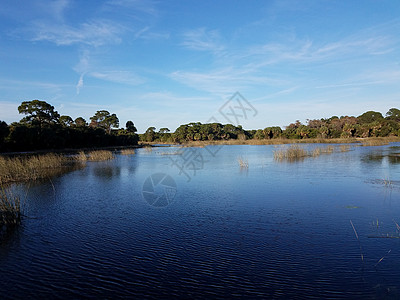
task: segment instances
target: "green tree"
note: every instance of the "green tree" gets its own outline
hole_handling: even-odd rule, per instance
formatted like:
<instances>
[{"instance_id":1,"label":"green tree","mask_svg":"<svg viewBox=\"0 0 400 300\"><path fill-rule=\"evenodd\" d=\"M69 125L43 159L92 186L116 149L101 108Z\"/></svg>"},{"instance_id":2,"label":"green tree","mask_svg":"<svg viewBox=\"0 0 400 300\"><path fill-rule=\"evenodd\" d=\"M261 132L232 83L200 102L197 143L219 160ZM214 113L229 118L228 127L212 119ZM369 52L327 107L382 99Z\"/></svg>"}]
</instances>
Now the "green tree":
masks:
<instances>
[{"instance_id":1,"label":"green tree","mask_svg":"<svg viewBox=\"0 0 400 300\"><path fill-rule=\"evenodd\" d=\"M127 121L126 124L126 128L127 132L132 133L136 133L137 131L137 130L133 122L131 121Z\"/></svg>"},{"instance_id":2,"label":"green tree","mask_svg":"<svg viewBox=\"0 0 400 300\"><path fill-rule=\"evenodd\" d=\"M379 121L383 119L383 117L381 113L380 112L372 111L368 111L357 117L358 121L362 124L364 124L371 123L375 121Z\"/></svg>"},{"instance_id":3,"label":"green tree","mask_svg":"<svg viewBox=\"0 0 400 300\"><path fill-rule=\"evenodd\" d=\"M144 134L144 140L148 142L151 142L155 140L156 136L155 132L156 128L154 127L149 127Z\"/></svg>"},{"instance_id":4,"label":"green tree","mask_svg":"<svg viewBox=\"0 0 400 300\"><path fill-rule=\"evenodd\" d=\"M76 118L74 122L75 122L76 127L86 127L87 125L87 124L86 120L82 117L77 117L79 118Z\"/></svg>"},{"instance_id":5,"label":"green tree","mask_svg":"<svg viewBox=\"0 0 400 300\"><path fill-rule=\"evenodd\" d=\"M386 114L386 119L389 120L393 120L399 122L400 122L400 110L395 108L391 108Z\"/></svg>"},{"instance_id":6,"label":"green tree","mask_svg":"<svg viewBox=\"0 0 400 300\"><path fill-rule=\"evenodd\" d=\"M44 101L37 100L27 101L22 102L18 109L19 113L27 115L20 122L32 125L36 125L40 128L46 125L52 125L58 122L60 117L58 113L53 106Z\"/></svg>"},{"instance_id":7,"label":"green tree","mask_svg":"<svg viewBox=\"0 0 400 300\"><path fill-rule=\"evenodd\" d=\"M70 127L73 123L73 119L69 116L65 115L61 115L63 116L60 116L59 121L60 124L65 127Z\"/></svg>"},{"instance_id":8,"label":"green tree","mask_svg":"<svg viewBox=\"0 0 400 300\"><path fill-rule=\"evenodd\" d=\"M2 121L0 121L0 151L1 151L5 150L3 149L5 144L5 140L9 133L9 128L6 122Z\"/></svg>"},{"instance_id":9,"label":"green tree","mask_svg":"<svg viewBox=\"0 0 400 300\"><path fill-rule=\"evenodd\" d=\"M104 110L99 110L101 111L97 111L95 115L90 118L91 120L91 126L94 127L98 127L102 128L107 131L110 135L112 127L113 128L117 128L119 125L119 120L116 114L110 114L108 111Z\"/></svg>"}]
</instances>

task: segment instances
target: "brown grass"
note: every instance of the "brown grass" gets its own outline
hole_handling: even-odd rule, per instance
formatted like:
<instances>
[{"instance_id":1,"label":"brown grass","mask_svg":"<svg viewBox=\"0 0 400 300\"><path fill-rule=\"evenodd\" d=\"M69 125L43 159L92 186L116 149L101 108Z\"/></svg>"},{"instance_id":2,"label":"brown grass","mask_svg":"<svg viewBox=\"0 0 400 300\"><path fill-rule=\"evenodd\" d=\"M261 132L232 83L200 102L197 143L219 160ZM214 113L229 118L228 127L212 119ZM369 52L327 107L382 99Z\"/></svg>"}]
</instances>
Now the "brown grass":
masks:
<instances>
[{"instance_id":1,"label":"brown grass","mask_svg":"<svg viewBox=\"0 0 400 300\"><path fill-rule=\"evenodd\" d=\"M26 157L16 157L12 158L0 157L0 184L23 181L36 180L43 178L48 178L60 174L64 172L63 167L67 165L69 160L63 156L55 154L44 154L46 155L41 155Z\"/></svg>"},{"instance_id":2,"label":"brown grass","mask_svg":"<svg viewBox=\"0 0 400 300\"><path fill-rule=\"evenodd\" d=\"M0 234L4 230L10 229L12 227L20 224L21 220L21 205L20 198L16 196L13 196L11 192L6 190L2 187L0 187Z\"/></svg>"},{"instance_id":3,"label":"brown grass","mask_svg":"<svg viewBox=\"0 0 400 300\"><path fill-rule=\"evenodd\" d=\"M248 169L249 165L247 159L244 159L241 157L238 158L238 163L241 169Z\"/></svg>"},{"instance_id":4,"label":"brown grass","mask_svg":"<svg viewBox=\"0 0 400 300\"><path fill-rule=\"evenodd\" d=\"M294 161L303 159L308 156L309 156L309 154L306 150L299 146L294 144L289 147L289 148L281 150L274 151L274 159L280 161L286 160L289 161Z\"/></svg>"},{"instance_id":5,"label":"brown grass","mask_svg":"<svg viewBox=\"0 0 400 300\"><path fill-rule=\"evenodd\" d=\"M135 154L135 150L133 149L122 149L121 151L121 155L133 155Z\"/></svg>"},{"instance_id":6,"label":"brown grass","mask_svg":"<svg viewBox=\"0 0 400 300\"><path fill-rule=\"evenodd\" d=\"M98 150L94 151L90 151L88 154L88 160L93 161L105 161L114 159L114 156L112 152L107 150Z\"/></svg>"}]
</instances>

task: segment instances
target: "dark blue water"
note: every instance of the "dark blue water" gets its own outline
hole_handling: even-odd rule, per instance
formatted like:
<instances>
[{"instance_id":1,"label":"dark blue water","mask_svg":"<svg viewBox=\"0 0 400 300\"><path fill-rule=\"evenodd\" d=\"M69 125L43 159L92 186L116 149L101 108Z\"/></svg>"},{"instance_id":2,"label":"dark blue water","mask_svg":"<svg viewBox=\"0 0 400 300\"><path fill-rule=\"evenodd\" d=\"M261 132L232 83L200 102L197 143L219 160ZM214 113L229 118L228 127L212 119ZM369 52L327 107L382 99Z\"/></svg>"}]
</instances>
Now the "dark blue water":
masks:
<instances>
[{"instance_id":1,"label":"dark blue water","mask_svg":"<svg viewBox=\"0 0 400 300\"><path fill-rule=\"evenodd\" d=\"M116 155L116 159L108 162L88 162L85 168L48 181L18 188L27 192L25 203L27 217L19 229L3 240L0 246L0 299L27 298L106 298L125 297L148 298L244 298L302 299L400 299L400 241L396 223L400 224L400 170L399 143L386 146L370 147L351 146L351 151L341 153L338 145L334 153L295 162L274 161L273 152L283 146L224 146L215 154L218 148L155 148L151 152L141 148L134 156ZM158 206L150 205L143 193L150 181L153 185L155 198L165 194L165 201ZM165 174L176 183L176 189L167 187ZM239 168L238 156L248 161L248 168ZM358 240L349 220L356 229ZM308 145L310 149L322 145Z\"/></svg>"}]
</instances>

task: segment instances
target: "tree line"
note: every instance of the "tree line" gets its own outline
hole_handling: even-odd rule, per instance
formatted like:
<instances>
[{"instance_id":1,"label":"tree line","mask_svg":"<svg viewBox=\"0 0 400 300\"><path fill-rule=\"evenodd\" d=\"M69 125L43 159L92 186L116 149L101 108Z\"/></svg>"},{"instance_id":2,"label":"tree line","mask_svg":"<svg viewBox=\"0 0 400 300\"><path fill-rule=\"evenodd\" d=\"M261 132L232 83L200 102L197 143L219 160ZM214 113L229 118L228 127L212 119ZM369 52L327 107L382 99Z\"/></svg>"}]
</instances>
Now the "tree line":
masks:
<instances>
[{"instance_id":1,"label":"tree line","mask_svg":"<svg viewBox=\"0 0 400 300\"><path fill-rule=\"evenodd\" d=\"M45 101L35 100L22 102L18 109L19 113L25 116L18 122L14 122L8 125L5 121L0 121L0 152L13 151L27 151L47 149L86 148L116 146L137 145L138 139L137 130L132 121L126 122L126 128L117 129L119 126L119 120L117 116L105 110L98 111L91 117L89 124L82 116L74 119L66 115L60 115L53 106Z\"/></svg>"},{"instance_id":2,"label":"tree line","mask_svg":"<svg viewBox=\"0 0 400 300\"><path fill-rule=\"evenodd\" d=\"M192 141L207 141L237 139L240 140L257 139L256 140L281 138L290 139L297 139L320 138L328 139L337 138L356 138L377 137L400 136L400 110L396 108L391 108L384 117L380 112L372 111L368 111L357 117L351 116L333 116L327 119L319 119L307 120L307 124L303 124L299 121L290 124L283 129L277 126L254 130L244 130L241 125L235 126L231 124L210 123L204 124L198 122L181 125L172 134L168 128L162 128L157 131L155 127L149 127L145 133L139 135L141 141L148 142L161 142L182 143Z\"/></svg>"},{"instance_id":3,"label":"tree line","mask_svg":"<svg viewBox=\"0 0 400 300\"><path fill-rule=\"evenodd\" d=\"M400 110L396 108L391 108L384 117L380 112L368 111L357 117L351 116L333 116L327 119L318 119L308 120L305 125L298 121L290 124L283 129L278 126L255 130L244 130L241 125L236 126L231 124L211 123L204 124L197 122L181 125L173 132L165 127L158 130L154 127L149 127L145 133L138 135L136 127L132 121L126 122L125 128L119 128L119 120L116 114L112 114L106 110L97 111L90 119L89 124L82 116L74 119L66 115L60 115L48 102L37 100L22 102L18 109L19 113L25 116L18 122L14 122L8 125L5 121L0 121L0 152L13 151L28 151L46 149L85 148L112 146L121 146L136 145L139 140L143 142L182 143L193 141L242 140L253 139L257 140L282 138L287 139L330 138L355 138L400 136Z\"/></svg>"}]
</instances>

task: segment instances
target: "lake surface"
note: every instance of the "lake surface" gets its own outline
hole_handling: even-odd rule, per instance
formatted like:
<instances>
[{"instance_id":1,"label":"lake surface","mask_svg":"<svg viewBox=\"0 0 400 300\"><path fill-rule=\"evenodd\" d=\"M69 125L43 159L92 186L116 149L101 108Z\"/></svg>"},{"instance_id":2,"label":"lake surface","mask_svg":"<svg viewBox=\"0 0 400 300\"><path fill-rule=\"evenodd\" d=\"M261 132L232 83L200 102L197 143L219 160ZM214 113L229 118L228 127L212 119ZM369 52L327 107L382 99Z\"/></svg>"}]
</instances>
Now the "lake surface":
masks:
<instances>
[{"instance_id":1,"label":"lake surface","mask_svg":"<svg viewBox=\"0 0 400 300\"><path fill-rule=\"evenodd\" d=\"M1 242L0 249L0 299L31 298L109 298L120 297L153 298L257 298L284 299L400 299L400 241L396 222L400 225L400 156L400 143L368 148L352 145L349 152L341 152L338 144L334 152L294 162L274 161L273 152L287 146L211 146L204 148L171 148L138 149L133 157L116 154L116 160L105 162L88 162L86 167L45 182L15 187L26 194L26 217L20 228ZM248 168L239 168L238 157L248 162ZM303 145L308 149L327 145Z\"/></svg>"}]
</instances>

